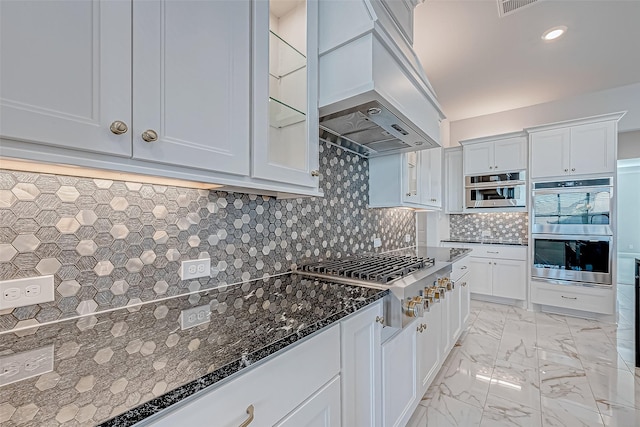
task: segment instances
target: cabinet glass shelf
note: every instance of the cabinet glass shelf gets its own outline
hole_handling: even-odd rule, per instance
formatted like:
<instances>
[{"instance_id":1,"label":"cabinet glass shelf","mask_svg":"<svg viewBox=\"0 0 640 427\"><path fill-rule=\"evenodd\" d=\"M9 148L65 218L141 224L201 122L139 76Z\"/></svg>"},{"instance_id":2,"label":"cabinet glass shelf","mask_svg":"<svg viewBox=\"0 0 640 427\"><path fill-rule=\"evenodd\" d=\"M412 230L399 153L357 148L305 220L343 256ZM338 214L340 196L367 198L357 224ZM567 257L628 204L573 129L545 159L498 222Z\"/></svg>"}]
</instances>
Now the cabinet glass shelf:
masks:
<instances>
[{"instance_id":1,"label":"cabinet glass shelf","mask_svg":"<svg viewBox=\"0 0 640 427\"><path fill-rule=\"evenodd\" d=\"M269 100L269 123L272 128L283 128L298 123L306 121L306 114L274 98L270 97Z\"/></svg>"},{"instance_id":2,"label":"cabinet glass shelf","mask_svg":"<svg viewBox=\"0 0 640 427\"><path fill-rule=\"evenodd\" d=\"M274 79L279 80L295 72L306 68L306 56L295 48L270 29L269 36L270 37L269 44L271 53L270 58L269 74Z\"/></svg>"}]
</instances>

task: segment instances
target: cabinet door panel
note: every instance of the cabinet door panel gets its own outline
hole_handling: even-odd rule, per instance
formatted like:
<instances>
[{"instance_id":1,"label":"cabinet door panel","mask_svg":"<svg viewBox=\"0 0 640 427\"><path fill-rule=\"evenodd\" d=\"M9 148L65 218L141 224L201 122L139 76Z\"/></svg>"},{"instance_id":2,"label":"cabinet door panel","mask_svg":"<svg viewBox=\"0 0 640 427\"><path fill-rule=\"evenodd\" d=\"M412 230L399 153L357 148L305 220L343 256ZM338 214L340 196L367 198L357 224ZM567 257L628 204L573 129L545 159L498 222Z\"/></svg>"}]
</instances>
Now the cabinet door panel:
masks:
<instances>
[{"instance_id":1,"label":"cabinet door panel","mask_svg":"<svg viewBox=\"0 0 640 427\"><path fill-rule=\"evenodd\" d=\"M328 384L317 393L281 421L276 424L275 427L298 427L302 426L309 427L335 427L340 426L340 377L337 377Z\"/></svg>"},{"instance_id":2,"label":"cabinet door panel","mask_svg":"<svg viewBox=\"0 0 640 427\"><path fill-rule=\"evenodd\" d=\"M614 173L616 165L615 152L615 126L614 121L577 126L571 128L570 150L571 168L571 174L592 174L609 172Z\"/></svg>"},{"instance_id":3,"label":"cabinet door panel","mask_svg":"<svg viewBox=\"0 0 640 427\"><path fill-rule=\"evenodd\" d=\"M569 158L570 154L569 149L570 133L570 129L553 129L555 130L543 131L534 133L531 137L531 178L537 178L552 177L566 175L569 170Z\"/></svg>"},{"instance_id":4,"label":"cabinet door panel","mask_svg":"<svg viewBox=\"0 0 640 427\"><path fill-rule=\"evenodd\" d=\"M486 258L470 257L469 263L470 269L470 291L474 293L489 295L492 295L492 261Z\"/></svg>"},{"instance_id":5,"label":"cabinet door panel","mask_svg":"<svg viewBox=\"0 0 640 427\"><path fill-rule=\"evenodd\" d=\"M281 14L266 1L253 1L254 24L252 28L253 59L252 118L252 177L288 183L308 187L318 187L319 178L313 172L319 169L318 114L317 89L318 2L313 0L296 2L296 7Z\"/></svg>"},{"instance_id":6,"label":"cabinet door panel","mask_svg":"<svg viewBox=\"0 0 640 427\"><path fill-rule=\"evenodd\" d=\"M526 300L526 263L523 261L509 260L495 260L493 275L493 296L522 300Z\"/></svg>"},{"instance_id":7,"label":"cabinet door panel","mask_svg":"<svg viewBox=\"0 0 640 427\"><path fill-rule=\"evenodd\" d=\"M381 326L375 319L382 316L382 304L378 304L341 323L341 349L342 393L343 409L342 424L346 426L380 426L381 422L380 407L379 403L381 399Z\"/></svg>"},{"instance_id":8,"label":"cabinet door panel","mask_svg":"<svg viewBox=\"0 0 640 427\"><path fill-rule=\"evenodd\" d=\"M417 381L418 377L416 360L417 354L417 333L416 328L417 322L413 322L402 330L399 334L385 343L382 350L383 354L383 414L384 426L394 426L401 425L403 420L408 420L411 415L410 411L417 397Z\"/></svg>"},{"instance_id":9,"label":"cabinet door panel","mask_svg":"<svg viewBox=\"0 0 640 427\"><path fill-rule=\"evenodd\" d=\"M420 152L421 163L420 164L420 173L422 177L422 185L420 189L421 203L429 206L442 207L442 149L440 148L425 150Z\"/></svg>"},{"instance_id":10,"label":"cabinet door panel","mask_svg":"<svg viewBox=\"0 0 640 427\"><path fill-rule=\"evenodd\" d=\"M453 150L445 152L446 193L446 213L461 213L463 210L463 188L462 155L462 150Z\"/></svg>"},{"instance_id":11,"label":"cabinet door panel","mask_svg":"<svg viewBox=\"0 0 640 427\"><path fill-rule=\"evenodd\" d=\"M457 282L461 288L461 317L462 321L461 325L461 329L464 330L467 326L470 314L470 296L469 289L470 289L468 281L470 275L467 274L461 278Z\"/></svg>"},{"instance_id":12,"label":"cabinet door panel","mask_svg":"<svg viewBox=\"0 0 640 427\"><path fill-rule=\"evenodd\" d=\"M134 119L133 158L242 175L249 175L249 148L250 112L249 98L250 76L250 39L251 29L250 4L246 1L188 1L155 0L134 2L134 74ZM151 143L145 142L140 135L150 128L158 133L158 141Z\"/></svg>"},{"instance_id":13,"label":"cabinet door panel","mask_svg":"<svg viewBox=\"0 0 640 427\"><path fill-rule=\"evenodd\" d=\"M484 143L478 143L465 145L463 149L464 165L464 175L472 175L492 172L492 169L494 161L494 142L486 142Z\"/></svg>"},{"instance_id":14,"label":"cabinet door panel","mask_svg":"<svg viewBox=\"0 0 640 427\"><path fill-rule=\"evenodd\" d=\"M458 284L456 284L456 288L449 292L450 297L449 314L448 313L449 320L449 324L451 341L450 345L453 346L459 335L461 331L461 297L462 287Z\"/></svg>"},{"instance_id":15,"label":"cabinet door panel","mask_svg":"<svg viewBox=\"0 0 640 427\"><path fill-rule=\"evenodd\" d=\"M0 1L0 50L2 57L0 64L0 135L7 138L37 142L80 150L123 156L131 156L131 131L117 136L108 129L113 121L120 120L131 126L131 3L126 1L81 1L72 0L55 2L35 1Z\"/></svg>"},{"instance_id":16,"label":"cabinet door panel","mask_svg":"<svg viewBox=\"0 0 640 427\"><path fill-rule=\"evenodd\" d=\"M418 334L419 356L418 365L421 393L425 393L429 385L437 373L439 366L441 349L440 348L440 335L442 331L440 322L442 309L440 304L434 304L429 311L423 316L422 323L427 324L427 329Z\"/></svg>"},{"instance_id":17,"label":"cabinet door panel","mask_svg":"<svg viewBox=\"0 0 640 427\"><path fill-rule=\"evenodd\" d=\"M510 171L527 170L527 143L525 137L520 137L494 141L494 171Z\"/></svg>"}]
</instances>

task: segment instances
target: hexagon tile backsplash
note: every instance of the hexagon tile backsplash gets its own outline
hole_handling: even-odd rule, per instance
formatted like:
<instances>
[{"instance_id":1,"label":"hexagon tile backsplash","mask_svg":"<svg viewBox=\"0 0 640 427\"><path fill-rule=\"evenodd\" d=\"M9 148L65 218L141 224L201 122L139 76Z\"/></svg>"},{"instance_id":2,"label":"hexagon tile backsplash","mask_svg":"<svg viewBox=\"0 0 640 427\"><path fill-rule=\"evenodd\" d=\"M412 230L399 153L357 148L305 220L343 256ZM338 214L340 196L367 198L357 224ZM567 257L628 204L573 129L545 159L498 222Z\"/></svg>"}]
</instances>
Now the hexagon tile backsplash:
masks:
<instances>
[{"instance_id":1,"label":"hexagon tile backsplash","mask_svg":"<svg viewBox=\"0 0 640 427\"><path fill-rule=\"evenodd\" d=\"M480 240L489 238L494 240L517 241L527 241L528 231L528 214L525 212L492 212L490 213L483 213L456 215L450 215L450 231L452 239L461 239ZM488 236L483 236L483 231L488 233Z\"/></svg>"},{"instance_id":2,"label":"hexagon tile backsplash","mask_svg":"<svg viewBox=\"0 0 640 427\"><path fill-rule=\"evenodd\" d=\"M76 316L195 291L212 282L209 278L182 282L178 275L180 261L202 257L211 257L212 275L221 284L231 284L287 271L300 258L338 256L373 250L372 237L381 237L384 245L378 251L395 249L415 244L415 221L413 211L400 209L367 209L368 193L368 161L326 144L320 144L320 184L326 197L282 200L252 195L127 182L0 170L0 280L54 274L57 299L53 302L0 311L0 331ZM406 234L412 237L408 244L403 240Z\"/></svg>"}]
</instances>

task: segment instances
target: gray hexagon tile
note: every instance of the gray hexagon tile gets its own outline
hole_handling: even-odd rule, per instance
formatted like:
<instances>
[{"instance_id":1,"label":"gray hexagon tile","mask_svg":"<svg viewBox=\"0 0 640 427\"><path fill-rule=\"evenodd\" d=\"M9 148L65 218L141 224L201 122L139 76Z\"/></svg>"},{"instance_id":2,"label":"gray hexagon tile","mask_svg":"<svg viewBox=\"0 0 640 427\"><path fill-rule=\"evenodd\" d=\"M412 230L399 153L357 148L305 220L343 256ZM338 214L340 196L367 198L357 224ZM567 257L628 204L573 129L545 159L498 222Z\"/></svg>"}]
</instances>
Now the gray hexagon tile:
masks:
<instances>
[{"instance_id":1,"label":"gray hexagon tile","mask_svg":"<svg viewBox=\"0 0 640 427\"><path fill-rule=\"evenodd\" d=\"M178 276L181 261L206 256L212 259L212 276L195 281L201 289L224 283L234 283L284 272L302 258L338 257L356 252L373 251L372 237L382 238L383 246L378 251L396 249L414 244L404 242L404 235L415 235L414 214L411 210L393 209L367 209L368 193L368 161L331 146L320 144L320 184L326 197L278 200L271 197L106 180L0 170L0 280L46 274L55 274L56 301L42 305L36 309L0 314L0 331L14 328L19 320L48 321L124 306L135 301L145 302L189 292L194 286L181 281Z\"/></svg>"}]
</instances>

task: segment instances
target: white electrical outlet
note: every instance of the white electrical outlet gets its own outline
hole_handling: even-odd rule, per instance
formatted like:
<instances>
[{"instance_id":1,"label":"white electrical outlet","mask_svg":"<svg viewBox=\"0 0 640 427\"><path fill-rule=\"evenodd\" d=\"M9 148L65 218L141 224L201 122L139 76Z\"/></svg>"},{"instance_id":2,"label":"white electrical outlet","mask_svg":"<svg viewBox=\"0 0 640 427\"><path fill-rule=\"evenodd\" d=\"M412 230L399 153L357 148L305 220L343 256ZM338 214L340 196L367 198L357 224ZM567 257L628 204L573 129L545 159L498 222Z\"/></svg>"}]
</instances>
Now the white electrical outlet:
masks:
<instances>
[{"instance_id":1,"label":"white electrical outlet","mask_svg":"<svg viewBox=\"0 0 640 427\"><path fill-rule=\"evenodd\" d=\"M210 321L211 311L209 304L200 306L187 309L181 311L180 322L182 330L188 329L208 322Z\"/></svg>"},{"instance_id":2,"label":"white electrical outlet","mask_svg":"<svg viewBox=\"0 0 640 427\"><path fill-rule=\"evenodd\" d=\"M373 239L373 244L374 248L377 248L382 246L382 243L381 238L376 237L376 238Z\"/></svg>"},{"instance_id":3,"label":"white electrical outlet","mask_svg":"<svg viewBox=\"0 0 640 427\"><path fill-rule=\"evenodd\" d=\"M411 236L408 234L406 234L405 237L405 242L408 243L411 241Z\"/></svg>"},{"instance_id":4,"label":"white electrical outlet","mask_svg":"<svg viewBox=\"0 0 640 427\"><path fill-rule=\"evenodd\" d=\"M54 275L34 277L20 279L8 280L0 282L0 310L31 305L45 302L54 301L55 297L54 292Z\"/></svg>"},{"instance_id":5,"label":"white electrical outlet","mask_svg":"<svg viewBox=\"0 0 640 427\"><path fill-rule=\"evenodd\" d=\"M2 386L26 379L44 374L53 370L54 364L54 346L51 345L28 351L4 356L0 356L0 386Z\"/></svg>"},{"instance_id":6,"label":"white electrical outlet","mask_svg":"<svg viewBox=\"0 0 640 427\"><path fill-rule=\"evenodd\" d=\"M197 278L210 276L211 264L210 258L201 259L182 261L180 273L182 280L185 280Z\"/></svg>"},{"instance_id":7,"label":"white electrical outlet","mask_svg":"<svg viewBox=\"0 0 640 427\"><path fill-rule=\"evenodd\" d=\"M483 230L482 233L482 237L491 237L492 234L490 230Z\"/></svg>"}]
</instances>

